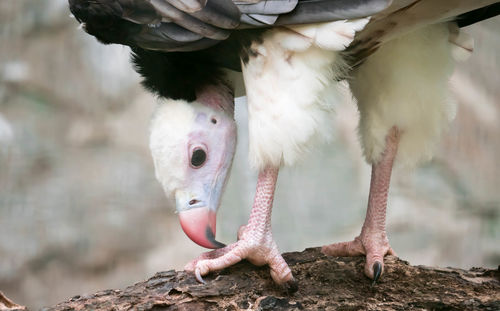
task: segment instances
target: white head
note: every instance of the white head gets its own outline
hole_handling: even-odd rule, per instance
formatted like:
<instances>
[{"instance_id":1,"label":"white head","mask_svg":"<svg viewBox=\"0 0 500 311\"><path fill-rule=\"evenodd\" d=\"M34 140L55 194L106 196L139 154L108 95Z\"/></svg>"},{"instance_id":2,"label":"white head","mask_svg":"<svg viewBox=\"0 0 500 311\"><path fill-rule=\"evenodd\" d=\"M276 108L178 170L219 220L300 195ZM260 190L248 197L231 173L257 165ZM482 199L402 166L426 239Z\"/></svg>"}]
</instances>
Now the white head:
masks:
<instances>
[{"instance_id":1,"label":"white head","mask_svg":"<svg viewBox=\"0 0 500 311\"><path fill-rule=\"evenodd\" d=\"M193 241L202 246L209 248L217 248L224 245L215 240L215 234L216 214L224 186L232 163L236 142L236 127L231 111L225 110L218 106L212 105L205 105L195 102L189 103L183 100L173 100L169 99L159 104L153 115L150 128L150 147L154 161L156 177L162 185L166 195L170 199L175 201L182 228Z\"/></svg>"}]
</instances>

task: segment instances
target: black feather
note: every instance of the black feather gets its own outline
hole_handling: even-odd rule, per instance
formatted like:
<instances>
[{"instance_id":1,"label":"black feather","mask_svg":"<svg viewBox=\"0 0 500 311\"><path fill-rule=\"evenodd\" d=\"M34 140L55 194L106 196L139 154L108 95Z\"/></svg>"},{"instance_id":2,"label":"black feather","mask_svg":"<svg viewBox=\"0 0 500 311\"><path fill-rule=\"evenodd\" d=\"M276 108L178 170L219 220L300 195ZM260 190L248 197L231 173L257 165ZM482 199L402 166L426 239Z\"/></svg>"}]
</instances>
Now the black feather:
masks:
<instances>
[{"instance_id":1,"label":"black feather","mask_svg":"<svg viewBox=\"0 0 500 311\"><path fill-rule=\"evenodd\" d=\"M162 97L192 101L196 98L196 90L208 84L219 84L224 76L222 67L241 72L240 57L245 53L253 40L266 30L242 30L235 32L226 40L219 43L214 40L203 38L177 25L169 23L159 23L155 26L140 24L138 20L156 22L158 16L154 8L145 1L130 0L126 1L104 0L95 1L89 0L69 0L71 11L79 22L84 23L85 30L90 34L95 36L99 41L106 44L115 43L127 45L132 48L132 59L136 70L144 79L142 83L148 90ZM209 47L198 51L180 52L165 52L159 51L165 46L179 50L204 45ZM133 13L127 6L133 5L136 9Z\"/></svg>"},{"instance_id":2,"label":"black feather","mask_svg":"<svg viewBox=\"0 0 500 311\"><path fill-rule=\"evenodd\" d=\"M101 42L106 44L113 43L128 45L133 45L132 38L140 33L144 26L124 19L124 16L126 16L127 8L122 6L121 2L111 0L91 1L69 0L70 9L74 16L80 23L84 23L84 28L86 32L96 37ZM159 17L151 6L145 2L141 7L141 15L149 15L152 22Z\"/></svg>"},{"instance_id":3,"label":"black feather","mask_svg":"<svg viewBox=\"0 0 500 311\"><path fill-rule=\"evenodd\" d=\"M495 16L500 15L500 2L498 2L493 4L465 13L457 17L456 21L459 27L465 27L481 21Z\"/></svg>"},{"instance_id":4,"label":"black feather","mask_svg":"<svg viewBox=\"0 0 500 311\"><path fill-rule=\"evenodd\" d=\"M175 99L184 99L188 101L194 101L196 98L196 90L201 87L208 84L214 84L223 80L223 74L222 70L202 53L198 52L175 52L167 53L142 49L135 46L133 49L132 59L135 65L135 69L144 79L142 83L147 89L160 96Z\"/></svg>"},{"instance_id":5,"label":"black feather","mask_svg":"<svg viewBox=\"0 0 500 311\"><path fill-rule=\"evenodd\" d=\"M196 98L196 90L205 85L220 83L224 78L223 67L236 71L241 71L240 59L245 59L245 54L248 53L250 44L255 40L260 40L260 35L266 30L242 30L233 34L229 39L205 50L188 52L173 52L167 53L159 51L147 50L136 46L132 47L132 58L136 70L144 79L142 83L148 90L162 97L192 101Z\"/></svg>"}]
</instances>

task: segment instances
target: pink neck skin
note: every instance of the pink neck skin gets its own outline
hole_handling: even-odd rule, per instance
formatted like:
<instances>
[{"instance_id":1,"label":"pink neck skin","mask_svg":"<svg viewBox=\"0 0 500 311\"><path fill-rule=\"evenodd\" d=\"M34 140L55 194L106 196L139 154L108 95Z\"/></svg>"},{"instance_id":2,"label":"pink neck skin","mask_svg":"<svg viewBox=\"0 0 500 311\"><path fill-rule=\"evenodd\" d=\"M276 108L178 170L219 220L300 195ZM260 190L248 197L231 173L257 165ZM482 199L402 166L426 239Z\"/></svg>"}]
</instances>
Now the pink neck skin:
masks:
<instances>
[{"instance_id":1,"label":"pink neck skin","mask_svg":"<svg viewBox=\"0 0 500 311\"><path fill-rule=\"evenodd\" d=\"M218 110L222 110L232 117L234 116L234 93L232 88L225 83L218 83L204 86L198 90L196 92L197 101L207 106Z\"/></svg>"}]
</instances>

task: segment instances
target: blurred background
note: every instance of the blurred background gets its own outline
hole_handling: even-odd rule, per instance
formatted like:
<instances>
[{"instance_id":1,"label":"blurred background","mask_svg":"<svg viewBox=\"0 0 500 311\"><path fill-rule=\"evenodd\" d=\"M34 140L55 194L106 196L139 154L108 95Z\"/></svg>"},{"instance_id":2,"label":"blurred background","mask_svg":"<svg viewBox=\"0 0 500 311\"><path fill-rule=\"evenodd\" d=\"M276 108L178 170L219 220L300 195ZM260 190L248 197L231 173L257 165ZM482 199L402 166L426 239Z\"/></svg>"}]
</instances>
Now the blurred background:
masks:
<instances>
[{"instance_id":1,"label":"blurred background","mask_svg":"<svg viewBox=\"0 0 500 311\"><path fill-rule=\"evenodd\" d=\"M121 288L152 276L157 271L180 268L204 250L186 238L154 175L152 162L147 145L149 117L156 100L139 86L139 77L130 67L128 47L102 45L78 28L78 23L69 16L66 0L0 0L0 290L19 304L35 308L54 304L75 295L110 288ZM452 80L453 92L458 104L458 116L441 142L434 160L411 172L398 170L394 174L388 209L388 231L391 244L400 257L416 264L469 268L473 266L496 267L500 262L500 37L500 21L498 17L466 29L475 38L476 46L472 59L458 65ZM281 251L292 251L351 239L359 233L364 218L369 184L370 167L362 159L356 133L357 111L346 90L345 99L337 108L335 141L311 154L298 167L281 171L273 213L274 234ZM250 171L247 164L246 108L244 99L238 99L236 117L239 127L239 142L232 174L218 217L218 239L226 243L235 241L237 228L247 221L255 188L256 172Z\"/></svg>"}]
</instances>

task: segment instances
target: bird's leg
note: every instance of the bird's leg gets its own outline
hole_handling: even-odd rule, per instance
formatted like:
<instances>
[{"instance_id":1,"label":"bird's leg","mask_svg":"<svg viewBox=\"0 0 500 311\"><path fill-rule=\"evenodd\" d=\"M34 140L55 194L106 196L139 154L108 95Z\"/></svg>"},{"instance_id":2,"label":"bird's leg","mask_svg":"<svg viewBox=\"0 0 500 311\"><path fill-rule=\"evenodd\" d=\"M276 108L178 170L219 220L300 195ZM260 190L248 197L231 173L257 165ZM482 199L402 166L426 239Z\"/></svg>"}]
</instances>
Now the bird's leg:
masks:
<instances>
[{"instance_id":1,"label":"bird's leg","mask_svg":"<svg viewBox=\"0 0 500 311\"><path fill-rule=\"evenodd\" d=\"M383 272L383 258L386 254L391 255L396 255L390 246L386 232L386 210L388 193L393 162L396 155L400 136L400 132L396 127L392 127L386 137L386 146L380 160L376 163L372 165L372 171L370 188L367 211L365 219L360 235L350 242L344 242L323 246L322 251L325 255L338 256L353 256L366 255L365 274L376 282Z\"/></svg>"},{"instance_id":2,"label":"bird's leg","mask_svg":"<svg viewBox=\"0 0 500 311\"><path fill-rule=\"evenodd\" d=\"M279 284L283 284L293 290L297 288L290 269L280 253L276 244L273 239L271 228L271 214L275 188L277 180L279 168L269 167L260 172L258 179L255 197L248 224L241 229L238 234L239 240L235 243L202 255L188 264L184 269L194 271L199 281L202 282L201 276L207 274L211 271L220 270L230 266L244 259L248 260L255 265L260 265L269 264L271 275L274 281Z\"/></svg>"}]
</instances>

